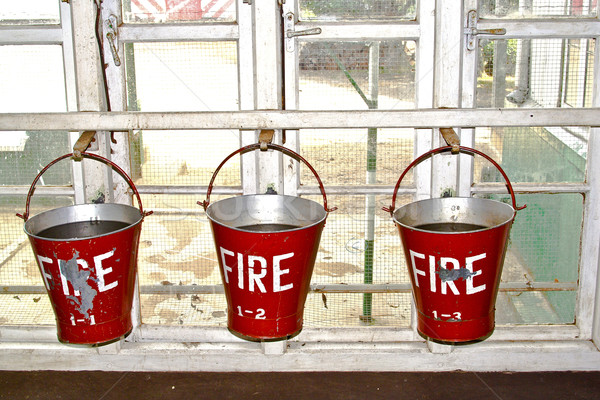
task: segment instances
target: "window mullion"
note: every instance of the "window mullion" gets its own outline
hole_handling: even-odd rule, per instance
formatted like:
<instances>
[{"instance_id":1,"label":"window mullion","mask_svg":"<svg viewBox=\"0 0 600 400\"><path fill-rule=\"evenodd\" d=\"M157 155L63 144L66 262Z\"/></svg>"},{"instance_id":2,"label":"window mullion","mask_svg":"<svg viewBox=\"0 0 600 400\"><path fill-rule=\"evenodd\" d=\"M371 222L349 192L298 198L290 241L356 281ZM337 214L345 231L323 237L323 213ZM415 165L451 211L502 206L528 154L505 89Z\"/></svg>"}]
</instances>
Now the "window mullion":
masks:
<instances>
[{"instance_id":1,"label":"window mullion","mask_svg":"<svg viewBox=\"0 0 600 400\"><path fill-rule=\"evenodd\" d=\"M124 47L122 43L118 26L114 27L117 35L113 43L118 52L114 56L111 47L110 42L105 31L106 26L106 22L110 17L114 17L117 23L122 20L120 0L105 0L102 4L102 39L104 64L104 68L107 88L109 111L127 111L127 99L126 76L125 71L126 65L124 53ZM112 132L112 139L109 145L111 150L111 160L120 166L126 173L130 174L129 135L128 131ZM129 194L129 188L127 184L117 173L113 172L112 177L114 183L113 188L113 194L115 202L131 204L131 198Z\"/></svg>"},{"instance_id":2,"label":"window mullion","mask_svg":"<svg viewBox=\"0 0 600 400\"><path fill-rule=\"evenodd\" d=\"M281 62L282 56L280 51L281 47L281 18L279 6L275 3L269 2L256 2L252 4L254 10L253 16L255 76L255 104L257 110L280 110L282 106L282 75ZM256 190L260 193L265 193L269 187L278 192L282 191L283 184L282 171L282 156L281 152L268 152L259 153L256 161L258 181ZM281 131L276 131L274 142L282 143Z\"/></svg>"},{"instance_id":3,"label":"window mullion","mask_svg":"<svg viewBox=\"0 0 600 400\"><path fill-rule=\"evenodd\" d=\"M294 45L294 51L288 51L284 45L282 58L285 69L283 73L285 96L284 94L285 101L284 108L287 110L298 110L299 106L299 47ZM286 195L297 196L300 184L300 172L299 163L290 161L288 167L284 168L284 192ZM300 151L300 130L286 130L286 147L298 152ZM290 13L298 17L298 5L296 0L288 0L282 6L284 19ZM298 26L301 22L296 22L296 30L299 30ZM300 40L300 38L290 40Z\"/></svg>"},{"instance_id":4,"label":"window mullion","mask_svg":"<svg viewBox=\"0 0 600 400\"><path fill-rule=\"evenodd\" d=\"M60 11L62 39L63 59L65 79L67 106L67 112L77 111L78 104L77 95L77 87L75 67L75 57L73 37L73 26L72 22L71 9L69 3L60 2ZM82 163L71 163L72 178L74 193L74 202L81 205L85 200L83 169ZM78 132L70 132L69 137L71 147L74 145L79 135Z\"/></svg>"},{"instance_id":5,"label":"window mullion","mask_svg":"<svg viewBox=\"0 0 600 400\"><path fill-rule=\"evenodd\" d=\"M252 6L244 3L240 0L237 0L238 10L238 62L239 94L240 110L255 110L255 86L253 82L256 65L255 65L253 40L253 19ZM257 183L256 166L256 155L254 151L241 156L240 170L243 193L249 194L256 192ZM257 136L255 130L240 130L240 145L243 146L255 143Z\"/></svg>"},{"instance_id":6,"label":"window mullion","mask_svg":"<svg viewBox=\"0 0 600 400\"><path fill-rule=\"evenodd\" d=\"M464 47L463 30L463 24L456 21L463 21L463 10L461 2L453 2L437 1L436 13L435 52L434 72L435 76L434 87L434 107L443 108L460 108L461 74L461 56ZM434 157L432 162L431 193L432 197L454 196L457 190L458 172L458 162L457 157L450 155L439 155ZM433 146L437 147L445 144L440 134L433 134Z\"/></svg>"},{"instance_id":7,"label":"window mullion","mask_svg":"<svg viewBox=\"0 0 600 400\"><path fill-rule=\"evenodd\" d=\"M586 181L591 191L585 195L583 224L582 231L582 242L580 261L580 282L579 293L576 311L576 321L584 338L591 337L600 349L600 275L598 271L600 264L600 252L598 244L600 239L600 128L590 128L590 135L588 145L586 172ZM596 48L594 54L594 70L592 104L595 108L600 106L600 51ZM597 47L600 39L598 35L595 39Z\"/></svg>"},{"instance_id":8,"label":"window mullion","mask_svg":"<svg viewBox=\"0 0 600 400\"><path fill-rule=\"evenodd\" d=\"M106 111L106 104L104 84L102 73L103 68L96 38L96 2L71 2L70 7L72 17L73 37L73 45L75 57L75 69L77 84L78 111ZM91 201L104 195L108 202L112 200L112 180L111 174L107 173L110 169L98 162L89 163L84 161L85 178L84 183L87 201ZM97 131L95 136L98 147L91 148L90 152L96 150L103 156L110 157L110 133Z\"/></svg>"},{"instance_id":9,"label":"window mullion","mask_svg":"<svg viewBox=\"0 0 600 400\"><path fill-rule=\"evenodd\" d=\"M598 273L600 253L598 244L600 240L600 128L592 128L590 134L587 158L587 175L586 179L590 189L589 193L585 195L584 214L582 232L582 243L580 265L580 282L579 295L576 313L576 321L582 332L583 337L587 338L591 336L597 346L600 347L600 295L600 277ZM600 98L598 89L599 77L599 69L596 67L594 80L595 84L594 102L598 103ZM594 65L598 66L598 52L596 52L596 61Z\"/></svg>"}]
</instances>

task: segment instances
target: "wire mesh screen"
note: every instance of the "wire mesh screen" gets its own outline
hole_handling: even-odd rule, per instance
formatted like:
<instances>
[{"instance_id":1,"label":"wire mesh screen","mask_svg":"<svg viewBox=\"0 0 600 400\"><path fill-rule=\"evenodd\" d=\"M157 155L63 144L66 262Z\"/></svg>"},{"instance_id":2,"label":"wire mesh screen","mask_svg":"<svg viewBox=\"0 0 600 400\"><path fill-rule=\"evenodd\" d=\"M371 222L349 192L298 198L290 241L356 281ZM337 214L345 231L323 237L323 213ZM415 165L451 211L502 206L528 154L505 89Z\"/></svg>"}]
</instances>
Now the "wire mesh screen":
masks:
<instances>
[{"instance_id":1,"label":"wire mesh screen","mask_svg":"<svg viewBox=\"0 0 600 400\"><path fill-rule=\"evenodd\" d=\"M20 185L29 186L33 181L38 173L49 163L60 156L70 152L68 133L63 131L12 131L12 132L0 132L0 185ZM68 163L63 162L48 170L41 177L38 185L71 185L71 172Z\"/></svg>"},{"instance_id":2,"label":"wire mesh screen","mask_svg":"<svg viewBox=\"0 0 600 400\"><path fill-rule=\"evenodd\" d=\"M202 200L200 196L186 195L144 195L142 198L146 209L155 211L152 215L145 219L140 242L140 248L138 257L139 279L141 285L156 285L166 287L176 285L216 285L221 283L213 240L207 218L195 201ZM213 201L218 201L219 196L214 196Z\"/></svg>"},{"instance_id":3,"label":"wire mesh screen","mask_svg":"<svg viewBox=\"0 0 600 400\"><path fill-rule=\"evenodd\" d=\"M197 294L163 295L172 287L193 285L208 286L221 284L216 255L208 221L197 202L205 199L204 195L176 194L176 186L207 186L218 164L241 144L237 130L221 130L201 131L187 130L183 131L135 131L132 149L132 169L135 173L135 183L140 188L153 186L157 194L143 196L145 208L156 212L145 220L141 238L138 264L142 298L141 308L144 323L179 324L219 324L224 317L224 297ZM128 107L132 110L155 111L190 111L238 110L237 44L233 42L187 42L183 43L136 43L126 48ZM235 187L241 186L240 157L233 157L220 171L213 185ZM217 305L219 317L213 316L213 299ZM211 201L218 201L220 196L212 196Z\"/></svg>"},{"instance_id":4,"label":"wire mesh screen","mask_svg":"<svg viewBox=\"0 0 600 400\"><path fill-rule=\"evenodd\" d=\"M226 156L239 147L239 133L228 130L207 132L203 131L144 131L137 134L132 155L132 170L138 171L135 177L135 184L141 187L145 185L162 185L166 186L185 185L199 186L208 185L213 174L218 165ZM241 185L240 176L240 159L233 157L220 171L215 182L215 186L237 186Z\"/></svg>"},{"instance_id":5,"label":"wire mesh screen","mask_svg":"<svg viewBox=\"0 0 600 400\"><path fill-rule=\"evenodd\" d=\"M496 160L502 167L513 182L545 183L556 182L583 182L585 178L587 151L587 138L589 134L589 128L575 130L571 128L549 127L503 127L499 128L476 128L476 142L478 147ZM502 178L495 168L481 158L476 157L474 164L474 182L501 182Z\"/></svg>"},{"instance_id":6,"label":"wire mesh screen","mask_svg":"<svg viewBox=\"0 0 600 400\"><path fill-rule=\"evenodd\" d=\"M510 291L506 292L501 292L498 297L497 304L498 309L496 315L496 321L498 325L505 324L570 324L574 323L573 309L575 305L576 295L573 291L558 291L550 292L528 291Z\"/></svg>"},{"instance_id":7,"label":"wire mesh screen","mask_svg":"<svg viewBox=\"0 0 600 400\"><path fill-rule=\"evenodd\" d=\"M54 316L34 257L23 229L23 220L16 217L15 213L24 213L26 195L0 195L0 223L2 227L0 234L0 282L5 288L0 307L0 324L45 324L54 322ZM58 45L0 45L0 111L5 112L66 112L66 98L62 47ZM11 185L29 187L36 175L48 162L69 151L68 133L44 131L0 131L0 186ZM54 23L58 21L58 2L48 2L32 12L20 3L6 3L1 7L0 18L3 22L22 24ZM60 165L46 172L37 185L69 185L71 181L70 169ZM32 215L44 210L72 203L70 199L42 196L37 194L32 201ZM32 291L37 294L25 294Z\"/></svg>"},{"instance_id":8,"label":"wire mesh screen","mask_svg":"<svg viewBox=\"0 0 600 400\"><path fill-rule=\"evenodd\" d=\"M481 40L479 45L480 57L477 91L477 107L512 107L516 106L539 107L590 107L593 82L593 65L595 41L590 39L512 39L508 40Z\"/></svg>"},{"instance_id":9,"label":"wire mesh screen","mask_svg":"<svg viewBox=\"0 0 600 400\"><path fill-rule=\"evenodd\" d=\"M0 247L2 256L0 260L0 283L4 286L27 285L44 285L41 278L26 235L23 230L23 220L16 217L16 213L23 213L25 208L25 196L2 196L0 199L2 206L2 211L0 215L2 227L0 234Z\"/></svg>"},{"instance_id":10,"label":"wire mesh screen","mask_svg":"<svg viewBox=\"0 0 600 400\"><path fill-rule=\"evenodd\" d=\"M561 16L584 17L597 15L597 0L493 0L479 0L479 9L482 16L490 18L492 17L525 18L555 16Z\"/></svg>"},{"instance_id":11,"label":"wire mesh screen","mask_svg":"<svg viewBox=\"0 0 600 400\"><path fill-rule=\"evenodd\" d=\"M550 290L536 291L535 295L528 291L522 293L521 303L512 303L520 315L534 314L537 308L553 311L553 318L549 319L541 314L537 321L532 321L530 317L522 320L532 323L552 323L558 321L562 323L574 323L579 264L579 251L583 213L583 196L579 194L522 194L518 196L519 204L527 204L527 208L518 212L511 231L511 238L505 262L502 280L506 282L520 282L528 286L537 282L544 282ZM507 299L510 300L520 297L517 292ZM563 291L565 283L572 283ZM511 322L518 323L518 318ZM540 300L535 303L533 299Z\"/></svg>"},{"instance_id":12,"label":"wire mesh screen","mask_svg":"<svg viewBox=\"0 0 600 400\"><path fill-rule=\"evenodd\" d=\"M569 194L517 194L518 205L528 204L526 208L518 212L513 226L502 278L503 282L519 282L527 286L534 282L545 282L549 290L530 292L504 292L499 295L499 304L503 304L501 315L511 323L574 323L579 263L579 252L583 211L583 196L577 193ZM577 132L571 129L554 127L504 127L492 129L479 127L476 131L476 145L499 163L513 183L583 182L585 178L588 130ZM495 168L485 161L476 158L474 164L474 182L503 182L502 178ZM508 202L508 196L487 196ZM568 290L560 290L563 283L572 283Z\"/></svg>"},{"instance_id":13,"label":"wire mesh screen","mask_svg":"<svg viewBox=\"0 0 600 400\"><path fill-rule=\"evenodd\" d=\"M593 80L593 64L595 49L595 40L577 39L567 40L567 48L565 74L564 104L574 107L592 107Z\"/></svg>"},{"instance_id":14,"label":"wire mesh screen","mask_svg":"<svg viewBox=\"0 0 600 400\"><path fill-rule=\"evenodd\" d=\"M331 327L383 326L409 327L411 322L411 293L380 293L368 294L371 303L369 313L365 315L364 303L366 294L354 293L310 293L307 298L304 315L304 326L308 328Z\"/></svg>"},{"instance_id":15,"label":"wire mesh screen","mask_svg":"<svg viewBox=\"0 0 600 400\"><path fill-rule=\"evenodd\" d=\"M55 318L49 298L47 294L0 294L0 325L55 325Z\"/></svg>"},{"instance_id":16,"label":"wire mesh screen","mask_svg":"<svg viewBox=\"0 0 600 400\"><path fill-rule=\"evenodd\" d=\"M236 17L236 7L235 0L213 0L209 1L195 0L123 0L122 3L124 21L131 23L153 23L192 22L228 22L235 21Z\"/></svg>"},{"instance_id":17,"label":"wire mesh screen","mask_svg":"<svg viewBox=\"0 0 600 400\"><path fill-rule=\"evenodd\" d=\"M0 224L2 228L0 235L0 283L5 289L5 293L13 293L5 296L6 302L0 313L0 323L15 324L37 324L53 322L54 318L38 267L23 227L24 220L16 217L16 213L24 214L26 205L26 195L1 195L0 200ZM29 187L41 169L51 161L69 151L67 132L54 131L0 132L0 185L9 185L22 186L24 190ZM62 162L46 171L37 183L36 189L44 186L71 185L71 171L69 162ZM43 195L37 192L30 199L30 216L54 208L72 204L72 198L57 196L52 197ZM32 296L31 291L37 293Z\"/></svg>"},{"instance_id":18,"label":"wire mesh screen","mask_svg":"<svg viewBox=\"0 0 600 400\"><path fill-rule=\"evenodd\" d=\"M406 165L412 160L414 145L414 129L332 129L324 130L301 130L300 139L301 153L317 171L327 191L327 186L340 186L348 188L348 195L327 196L329 205L339 209L330 214L322 236L311 283L315 285L341 284L354 285L368 289L369 284L408 284L409 280L398 233L388 214L380 209L391 202L391 196L359 195L360 190L353 191L351 187L362 185L382 185L393 186ZM415 66L416 46L415 41L383 41L375 42L301 42L299 53L299 109L339 110L372 109L403 109L415 107ZM410 293L311 293L308 297L305 315L305 325L313 327L332 326L389 325L410 326ZM333 11L327 9L330 2L315 3L312 18L319 19ZM315 180L310 171L301 165L300 180L302 185L315 186ZM348 17L342 6L351 4L346 1L335 10L341 18ZM404 182L407 188L412 185L412 171ZM378 5L385 8L389 4L385 2ZM322 202L317 195L312 200ZM402 197L407 203L411 196ZM364 16L358 10L357 17Z\"/></svg>"},{"instance_id":19,"label":"wire mesh screen","mask_svg":"<svg viewBox=\"0 0 600 400\"><path fill-rule=\"evenodd\" d=\"M382 19L390 18L399 19L414 19L416 14L416 0L379 0L375 1L371 0L300 0L301 19L306 20L317 20L321 19L330 20Z\"/></svg>"},{"instance_id":20,"label":"wire mesh screen","mask_svg":"<svg viewBox=\"0 0 600 400\"><path fill-rule=\"evenodd\" d=\"M221 326L225 327L227 324L227 318L226 314L227 306L225 296L221 294L143 294L139 297L142 309L142 319L146 324L167 325L206 326Z\"/></svg>"},{"instance_id":21,"label":"wire mesh screen","mask_svg":"<svg viewBox=\"0 0 600 400\"><path fill-rule=\"evenodd\" d=\"M517 204L528 207L518 212L511 231L511 238L504 265L502 281L522 287L525 291L500 292L498 312L502 321L513 323L574 323L579 264L579 253L583 214L583 195L578 193L548 194L517 194ZM511 128L505 127L496 129L480 128L476 129L476 146L496 160L507 174L512 183L524 182L541 184L551 182L583 182L585 178L587 140L579 135L574 135L566 128L546 127ZM504 182L498 171L486 161L475 158L474 167L474 182ZM509 197L505 195L482 195L492 199L509 202ZM530 291L532 283L541 283L545 289L537 291Z\"/></svg>"},{"instance_id":22,"label":"wire mesh screen","mask_svg":"<svg viewBox=\"0 0 600 400\"><path fill-rule=\"evenodd\" d=\"M335 109L406 109L415 107L415 68L416 46L414 41L330 42L318 42L299 42L299 99L300 109L330 110Z\"/></svg>"},{"instance_id":23,"label":"wire mesh screen","mask_svg":"<svg viewBox=\"0 0 600 400\"><path fill-rule=\"evenodd\" d=\"M238 109L237 55L236 42L191 42L187 43L137 43L126 47L128 99L128 108L132 110L153 111L206 111ZM224 157L239 146L239 132L234 130L212 131L145 131L135 132L132 154L133 171L138 171L136 185L207 185L215 168ZM218 177L217 185L239 185L239 160L235 159L228 163Z\"/></svg>"},{"instance_id":24,"label":"wire mesh screen","mask_svg":"<svg viewBox=\"0 0 600 400\"><path fill-rule=\"evenodd\" d=\"M414 130L410 129L344 129L310 130L306 129L301 131L300 141L302 154L311 164L315 168L325 185L359 185L364 184L395 185L405 166L409 164L413 156ZM315 186L316 182L310 170L301 166L301 184ZM403 184L409 186L412 182L412 170L406 177ZM367 178L367 170L373 172L372 178Z\"/></svg>"},{"instance_id":25,"label":"wire mesh screen","mask_svg":"<svg viewBox=\"0 0 600 400\"><path fill-rule=\"evenodd\" d=\"M376 284L403 283L409 283L403 251L397 230L388 213L380 209L384 205L389 206L390 196L377 196L375 200L376 207L375 211L374 234L372 238L366 236L365 196L328 196L328 204L339 209L329 214L325 228L322 233L319 250L313 271L312 284L353 284L372 283ZM398 205L410 202L411 196L399 196ZM321 203L320 197L306 197ZM371 253L366 253L367 246L371 249ZM367 245L367 240L374 243Z\"/></svg>"},{"instance_id":26,"label":"wire mesh screen","mask_svg":"<svg viewBox=\"0 0 600 400\"><path fill-rule=\"evenodd\" d=\"M0 324L39 324L54 323L54 315L50 307L49 299L31 247L23 228L24 221L16 216L16 213L24 214L25 209L26 195L1 195L0 200L0 223L2 227L0 234L0 284L4 289L3 301L0 307ZM36 195L31 202L30 215L35 215L49 209L72 204L72 199L64 197L52 197Z\"/></svg>"},{"instance_id":27,"label":"wire mesh screen","mask_svg":"<svg viewBox=\"0 0 600 400\"><path fill-rule=\"evenodd\" d=\"M407 327L410 325L411 293L378 293L372 295L372 310L370 315L367 319L363 312L364 295L356 293L310 293L307 297L304 312L304 328L333 327L382 326ZM149 324L199 326L227 326L227 306L225 296L221 294L179 294L163 295L153 294L141 296L142 312L142 319Z\"/></svg>"}]
</instances>

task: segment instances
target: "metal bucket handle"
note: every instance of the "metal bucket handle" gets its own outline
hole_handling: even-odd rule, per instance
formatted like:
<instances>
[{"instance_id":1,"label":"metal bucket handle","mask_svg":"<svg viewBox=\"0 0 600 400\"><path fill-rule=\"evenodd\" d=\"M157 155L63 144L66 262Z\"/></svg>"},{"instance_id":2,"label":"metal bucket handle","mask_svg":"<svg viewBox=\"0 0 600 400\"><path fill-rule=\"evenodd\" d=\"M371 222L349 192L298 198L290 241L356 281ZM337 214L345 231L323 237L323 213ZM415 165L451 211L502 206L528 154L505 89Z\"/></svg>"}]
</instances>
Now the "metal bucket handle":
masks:
<instances>
[{"instance_id":1,"label":"metal bucket handle","mask_svg":"<svg viewBox=\"0 0 600 400\"><path fill-rule=\"evenodd\" d=\"M144 212L140 196L138 191L130 177L118 165L107 159L101 156L82 152L76 156L97 160L109 165L121 175L126 181L132 190L137 199L140 211L143 218L153 213L152 211ZM27 196L25 214L15 214L19 217L27 221L29 216L30 201L35 189L35 185L45 171L58 162L66 158L75 157L74 153L69 153L59 157L51 162L42 169L35 178L32 183Z\"/></svg>"},{"instance_id":2,"label":"metal bucket handle","mask_svg":"<svg viewBox=\"0 0 600 400\"><path fill-rule=\"evenodd\" d=\"M316 171L307 160L292 150L282 146L274 144L266 144L267 149L277 150L299 161L301 161L308 167L315 177L319 185L320 190L323 197L324 208L326 212L330 212L335 211L338 207L328 208L326 195L322 181ZM233 152L224 159L214 172L209 184L206 195L206 200L202 202L198 201L197 204L201 205L206 210L210 202L210 195L212 191L214 182L218 173L225 163L236 154L242 154L253 150L264 149L265 143L256 143L241 148Z\"/></svg>"},{"instance_id":3,"label":"metal bucket handle","mask_svg":"<svg viewBox=\"0 0 600 400\"><path fill-rule=\"evenodd\" d=\"M429 151L416 158L415 160L408 165L401 175L396 185L393 193L392 202L390 207L383 207L383 210L389 212L392 217L395 210L396 195L402 180L408 171L414 166L433 155L442 152L456 150L456 147L452 146L444 146ZM517 207L514 191L508 177L498 163L484 153L472 148L459 146L459 152L477 154L485 158L497 168L506 182L507 187L512 199L512 206L515 211L519 211L527 207L525 206Z\"/></svg>"}]
</instances>

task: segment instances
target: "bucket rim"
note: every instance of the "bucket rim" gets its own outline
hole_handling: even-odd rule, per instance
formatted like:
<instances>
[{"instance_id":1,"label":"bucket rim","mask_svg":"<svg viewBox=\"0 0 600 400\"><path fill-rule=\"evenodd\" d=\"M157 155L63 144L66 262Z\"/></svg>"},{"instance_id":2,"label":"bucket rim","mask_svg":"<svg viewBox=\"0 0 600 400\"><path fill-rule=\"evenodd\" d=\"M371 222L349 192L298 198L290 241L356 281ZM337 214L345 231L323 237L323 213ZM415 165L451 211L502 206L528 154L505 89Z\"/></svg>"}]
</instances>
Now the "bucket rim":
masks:
<instances>
[{"instance_id":1,"label":"bucket rim","mask_svg":"<svg viewBox=\"0 0 600 400\"><path fill-rule=\"evenodd\" d=\"M60 242L68 242L88 240L103 237L112 234L127 230L142 223L145 218L140 209L129 205L118 203L105 203L97 204L89 203L87 204L78 204L59 207L41 212L33 216L28 218L28 220L24 222L23 229L27 236L35 239ZM79 238L50 238L31 233L27 228L40 217L66 209L73 208L95 208L101 206L108 206L116 208L128 208L134 210L140 214L138 219L134 222L130 223L126 226L122 228L108 232L92 236ZM64 223L67 224L74 221Z\"/></svg>"},{"instance_id":2,"label":"bucket rim","mask_svg":"<svg viewBox=\"0 0 600 400\"><path fill-rule=\"evenodd\" d=\"M416 231L430 233L446 235L452 235L473 233L486 231L498 228L513 222L517 214L517 210L509 204L496 200L472 197L447 197L445 198L432 198L419 200L402 205L393 212L392 217L393 222L405 228ZM495 203L512 210L511 216L503 222L485 228L466 231L449 232L435 231L418 228L399 221L396 214L401 210L418 203L435 202L442 202L448 200L452 200L461 199L489 203Z\"/></svg>"},{"instance_id":3,"label":"bucket rim","mask_svg":"<svg viewBox=\"0 0 600 400\"><path fill-rule=\"evenodd\" d=\"M205 213L209 220L221 226L237 231L251 233L277 233L297 231L316 226L326 221L329 213L323 205L313 200L295 196L276 194L249 194L245 195L225 198L208 204ZM281 197L291 199L298 201L308 202L316 205L323 210L324 214L321 218L309 224L295 228L278 230L264 230L259 231L243 229L226 224L214 218L209 211L214 206L224 201L230 201L236 199L242 198L244 197L248 198L255 197Z\"/></svg>"}]
</instances>

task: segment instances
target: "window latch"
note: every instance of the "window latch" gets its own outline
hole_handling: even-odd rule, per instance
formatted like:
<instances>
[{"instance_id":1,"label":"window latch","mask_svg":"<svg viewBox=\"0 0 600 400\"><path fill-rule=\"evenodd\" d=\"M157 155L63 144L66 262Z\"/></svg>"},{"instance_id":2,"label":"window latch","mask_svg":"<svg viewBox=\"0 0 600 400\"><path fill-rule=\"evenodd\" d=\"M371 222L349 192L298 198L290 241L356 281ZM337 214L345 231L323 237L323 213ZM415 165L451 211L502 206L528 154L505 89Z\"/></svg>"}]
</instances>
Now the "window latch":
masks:
<instances>
[{"instance_id":1,"label":"window latch","mask_svg":"<svg viewBox=\"0 0 600 400\"><path fill-rule=\"evenodd\" d=\"M117 17L114 15L110 15L104 22L105 35L108 40L110 49L113 59L114 63L117 67L121 65L121 61L118 54L118 43L117 32L118 26Z\"/></svg>"},{"instance_id":2,"label":"window latch","mask_svg":"<svg viewBox=\"0 0 600 400\"><path fill-rule=\"evenodd\" d=\"M295 20L293 12L288 12L284 17L285 45L286 51L291 52L295 52L295 39L293 38L300 36L317 35L321 33L322 29L318 27L299 31L295 31Z\"/></svg>"},{"instance_id":3,"label":"window latch","mask_svg":"<svg viewBox=\"0 0 600 400\"><path fill-rule=\"evenodd\" d=\"M478 18L476 10L469 10L467 17L467 25L463 32L466 36L466 44L467 50L471 51L475 50L477 41L476 40L476 36L481 34L490 35L505 35L507 30L503 28L493 29L489 29L481 30L477 29L477 20Z\"/></svg>"}]
</instances>

